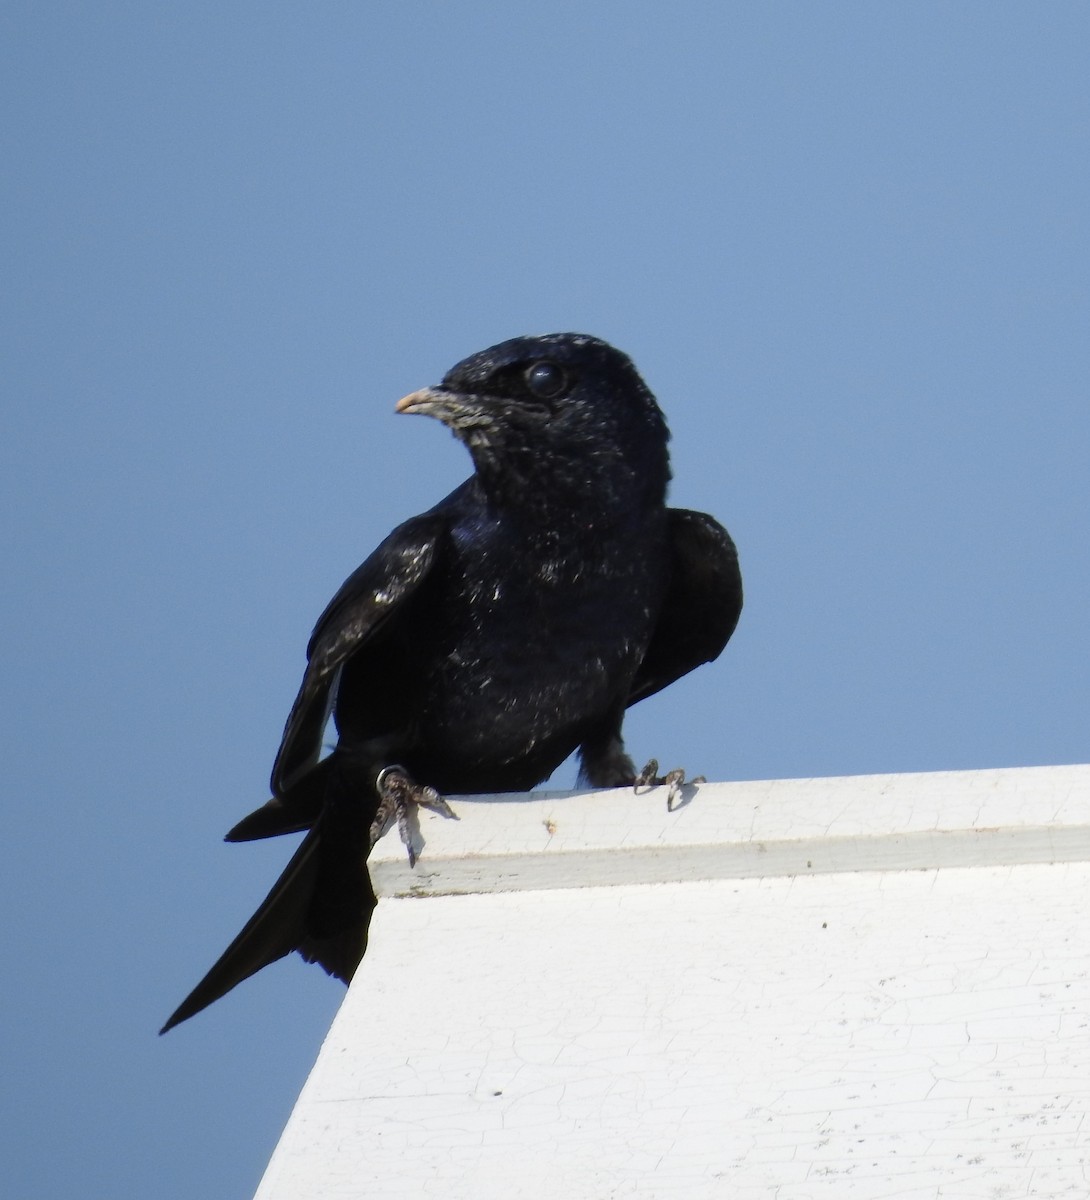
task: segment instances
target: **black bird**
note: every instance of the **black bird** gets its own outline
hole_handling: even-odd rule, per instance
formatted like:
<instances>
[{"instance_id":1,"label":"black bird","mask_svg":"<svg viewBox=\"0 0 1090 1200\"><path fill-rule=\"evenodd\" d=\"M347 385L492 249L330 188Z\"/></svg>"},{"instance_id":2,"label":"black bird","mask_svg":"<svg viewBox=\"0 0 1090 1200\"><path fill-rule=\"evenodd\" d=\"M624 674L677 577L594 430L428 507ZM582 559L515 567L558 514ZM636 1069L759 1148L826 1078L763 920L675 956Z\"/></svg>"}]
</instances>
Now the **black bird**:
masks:
<instances>
[{"instance_id":1,"label":"black bird","mask_svg":"<svg viewBox=\"0 0 1090 1200\"><path fill-rule=\"evenodd\" d=\"M405 838L407 805L444 806L438 794L526 791L542 781L577 748L584 782L597 788L658 781L654 763L638 775L620 737L624 710L722 652L743 607L736 549L725 529L705 513L666 508L669 432L656 401L627 357L599 339L570 333L512 339L459 362L437 386L406 395L396 411L436 416L468 447L476 472L433 509L400 525L346 581L319 619L307 649L308 664L271 773L272 799L228 833L230 842L310 830L256 914L161 1031L194 1015L256 971L294 950L348 983L362 958L375 899L365 863L372 845L395 813ZM331 711L339 737L333 752L321 758L323 736Z\"/></svg>"}]
</instances>

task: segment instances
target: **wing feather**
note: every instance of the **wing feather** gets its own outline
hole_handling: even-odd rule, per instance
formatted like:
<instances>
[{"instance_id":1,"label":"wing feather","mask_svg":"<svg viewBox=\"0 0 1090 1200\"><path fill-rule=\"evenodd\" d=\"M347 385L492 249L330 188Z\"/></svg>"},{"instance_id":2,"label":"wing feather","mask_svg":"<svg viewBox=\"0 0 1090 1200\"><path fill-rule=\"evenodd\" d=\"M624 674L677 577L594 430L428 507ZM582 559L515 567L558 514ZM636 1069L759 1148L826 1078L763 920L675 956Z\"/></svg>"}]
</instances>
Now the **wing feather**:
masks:
<instances>
[{"instance_id":1,"label":"wing feather","mask_svg":"<svg viewBox=\"0 0 1090 1200\"><path fill-rule=\"evenodd\" d=\"M448 519L434 511L399 525L343 584L318 621L308 647L308 663L300 689L287 720L271 778L273 797L284 795L319 759L323 734L332 705L338 673L346 661L363 647L384 624L396 619L399 611L435 568Z\"/></svg>"},{"instance_id":2,"label":"wing feather","mask_svg":"<svg viewBox=\"0 0 1090 1200\"><path fill-rule=\"evenodd\" d=\"M736 548L727 531L709 515L689 510L669 509L668 514L672 547L671 580L659 619L640 668L636 674L627 701L628 706L650 696L703 663L714 660L725 647L737 624L743 604L742 583Z\"/></svg>"}]
</instances>

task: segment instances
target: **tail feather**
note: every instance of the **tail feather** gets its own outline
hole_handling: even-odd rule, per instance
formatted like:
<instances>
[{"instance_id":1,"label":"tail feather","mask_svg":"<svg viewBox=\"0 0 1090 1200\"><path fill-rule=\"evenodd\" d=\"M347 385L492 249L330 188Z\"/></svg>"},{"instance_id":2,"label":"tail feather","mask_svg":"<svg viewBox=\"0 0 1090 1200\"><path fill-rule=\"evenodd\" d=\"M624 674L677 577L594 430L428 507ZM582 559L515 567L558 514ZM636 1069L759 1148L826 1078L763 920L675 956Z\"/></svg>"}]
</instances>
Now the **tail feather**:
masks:
<instances>
[{"instance_id":1,"label":"tail feather","mask_svg":"<svg viewBox=\"0 0 1090 1200\"><path fill-rule=\"evenodd\" d=\"M376 903L366 864L376 804L372 772L360 771L335 753L297 783L282 801L274 800L248 817L227 836L231 840L247 840L311 826L308 833L261 905L198 985L164 1024L162 1034L204 1009L257 971L296 950L309 962L316 962L345 983L349 983L366 949L369 922Z\"/></svg>"},{"instance_id":2,"label":"tail feather","mask_svg":"<svg viewBox=\"0 0 1090 1200\"><path fill-rule=\"evenodd\" d=\"M301 778L283 796L276 796L241 820L224 836L227 842L239 842L262 839L311 829L319 818L325 803L335 757L330 756Z\"/></svg>"},{"instance_id":3,"label":"tail feather","mask_svg":"<svg viewBox=\"0 0 1090 1200\"><path fill-rule=\"evenodd\" d=\"M319 830L315 829L304 840L261 905L213 966L162 1027L160 1035L201 1011L259 970L295 950L306 935L306 918L313 894L319 866Z\"/></svg>"},{"instance_id":4,"label":"tail feather","mask_svg":"<svg viewBox=\"0 0 1090 1200\"><path fill-rule=\"evenodd\" d=\"M320 823L307 835L264 901L210 970L160 1029L161 1035L204 1009L258 971L297 949L306 961L320 963L329 974L349 983L366 949L369 920L376 903L363 854L347 860L338 837L323 836Z\"/></svg>"}]
</instances>

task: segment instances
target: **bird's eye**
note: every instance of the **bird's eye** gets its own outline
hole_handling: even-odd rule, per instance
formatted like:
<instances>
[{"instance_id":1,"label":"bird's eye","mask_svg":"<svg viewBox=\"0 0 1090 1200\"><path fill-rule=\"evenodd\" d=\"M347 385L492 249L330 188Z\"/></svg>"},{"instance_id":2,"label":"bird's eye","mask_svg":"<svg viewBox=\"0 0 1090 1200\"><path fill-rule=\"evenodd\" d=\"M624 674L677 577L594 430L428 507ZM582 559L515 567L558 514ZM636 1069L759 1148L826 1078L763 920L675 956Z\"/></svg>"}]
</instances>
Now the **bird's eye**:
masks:
<instances>
[{"instance_id":1,"label":"bird's eye","mask_svg":"<svg viewBox=\"0 0 1090 1200\"><path fill-rule=\"evenodd\" d=\"M528 388L533 395L543 399L552 399L561 395L568 387L568 378L563 369L554 363L547 361L541 361L530 366L525 373L525 381Z\"/></svg>"}]
</instances>

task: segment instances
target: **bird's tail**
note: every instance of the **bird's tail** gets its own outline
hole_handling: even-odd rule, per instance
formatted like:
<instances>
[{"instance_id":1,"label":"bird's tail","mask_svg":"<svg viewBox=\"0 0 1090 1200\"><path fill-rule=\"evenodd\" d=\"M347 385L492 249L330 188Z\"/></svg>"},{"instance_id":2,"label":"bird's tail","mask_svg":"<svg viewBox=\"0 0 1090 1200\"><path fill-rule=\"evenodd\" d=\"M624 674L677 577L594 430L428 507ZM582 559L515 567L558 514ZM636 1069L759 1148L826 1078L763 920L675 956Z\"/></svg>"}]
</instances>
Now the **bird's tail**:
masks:
<instances>
[{"instance_id":1,"label":"bird's tail","mask_svg":"<svg viewBox=\"0 0 1090 1200\"><path fill-rule=\"evenodd\" d=\"M316 962L347 984L351 979L366 949L369 921L376 902L366 865L371 815L351 791L331 785L322 812L263 902L210 970L159 1031L164 1033L208 1006L257 971L297 949L307 962Z\"/></svg>"},{"instance_id":2,"label":"bird's tail","mask_svg":"<svg viewBox=\"0 0 1090 1200\"><path fill-rule=\"evenodd\" d=\"M262 839L312 828L325 807L329 790L335 786L342 756L335 752L309 770L282 795L277 795L237 823L224 837L229 843Z\"/></svg>"}]
</instances>

